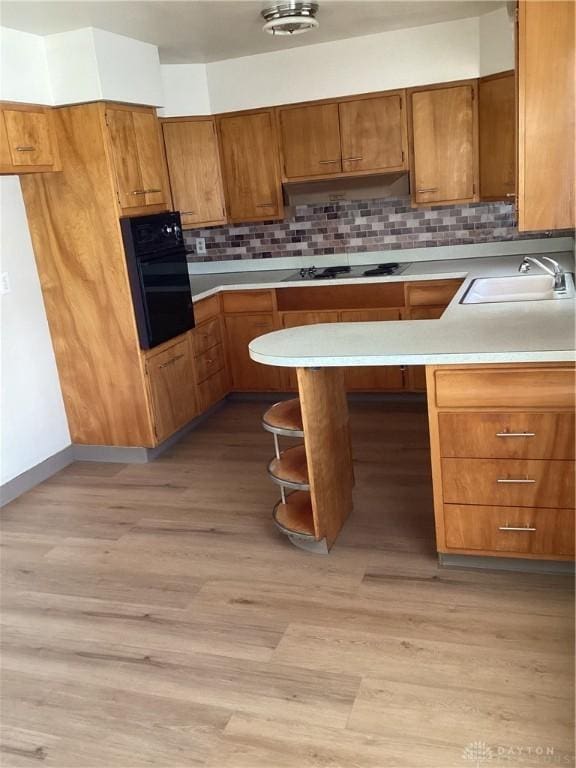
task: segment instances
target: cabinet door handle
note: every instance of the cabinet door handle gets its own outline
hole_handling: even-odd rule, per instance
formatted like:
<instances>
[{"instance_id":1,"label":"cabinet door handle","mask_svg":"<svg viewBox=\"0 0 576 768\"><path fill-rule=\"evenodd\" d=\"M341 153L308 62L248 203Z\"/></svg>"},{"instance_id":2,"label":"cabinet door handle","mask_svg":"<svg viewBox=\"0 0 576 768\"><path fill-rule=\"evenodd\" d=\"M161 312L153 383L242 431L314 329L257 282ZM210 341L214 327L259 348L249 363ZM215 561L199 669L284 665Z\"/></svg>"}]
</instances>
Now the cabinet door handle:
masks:
<instances>
[{"instance_id":1,"label":"cabinet door handle","mask_svg":"<svg viewBox=\"0 0 576 768\"><path fill-rule=\"evenodd\" d=\"M272 202L266 202L264 203L256 204L255 208L256 207L260 208L263 207L273 207L275 204Z\"/></svg>"},{"instance_id":2,"label":"cabinet door handle","mask_svg":"<svg viewBox=\"0 0 576 768\"><path fill-rule=\"evenodd\" d=\"M134 190L129 193L129 194L134 195L141 195L146 194L146 191L144 190Z\"/></svg>"},{"instance_id":3,"label":"cabinet door handle","mask_svg":"<svg viewBox=\"0 0 576 768\"><path fill-rule=\"evenodd\" d=\"M340 161L340 159L334 159L332 160L322 160L318 161L320 165L321 164L330 164L339 163Z\"/></svg>"},{"instance_id":4,"label":"cabinet door handle","mask_svg":"<svg viewBox=\"0 0 576 768\"><path fill-rule=\"evenodd\" d=\"M152 189L147 189L143 190L143 193L147 194L152 193L158 193L162 192L162 190L158 188L150 188Z\"/></svg>"},{"instance_id":5,"label":"cabinet door handle","mask_svg":"<svg viewBox=\"0 0 576 768\"><path fill-rule=\"evenodd\" d=\"M180 354L161 364L160 364L159 368L162 369L174 364L177 360L184 358L184 354Z\"/></svg>"},{"instance_id":6,"label":"cabinet door handle","mask_svg":"<svg viewBox=\"0 0 576 768\"><path fill-rule=\"evenodd\" d=\"M512 192L506 193L505 197L516 197L516 193Z\"/></svg>"},{"instance_id":7,"label":"cabinet door handle","mask_svg":"<svg viewBox=\"0 0 576 768\"><path fill-rule=\"evenodd\" d=\"M357 156L359 157L355 157L343 158L343 161L348 161L346 162L355 161L359 161L363 160L363 157L361 156Z\"/></svg>"},{"instance_id":8,"label":"cabinet door handle","mask_svg":"<svg viewBox=\"0 0 576 768\"><path fill-rule=\"evenodd\" d=\"M513 478L511 479L497 479L496 482L502 484L535 484L537 480L526 478Z\"/></svg>"},{"instance_id":9,"label":"cabinet door handle","mask_svg":"<svg viewBox=\"0 0 576 768\"><path fill-rule=\"evenodd\" d=\"M194 215L197 213L194 211L181 211L181 214L184 215Z\"/></svg>"},{"instance_id":10,"label":"cabinet door handle","mask_svg":"<svg viewBox=\"0 0 576 768\"><path fill-rule=\"evenodd\" d=\"M537 434L533 432L497 432L496 435L498 437L532 437Z\"/></svg>"},{"instance_id":11,"label":"cabinet door handle","mask_svg":"<svg viewBox=\"0 0 576 768\"><path fill-rule=\"evenodd\" d=\"M36 150L36 146L17 146L15 151L22 152L31 152Z\"/></svg>"},{"instance_id":12,"label":"cabinet door handle","mask_svg":"<svg viewBox=\"0 0 576 768\"><path fill-rule=\"evenodd\" d=\"M532 532L536 531L536 528L529 525L525 526L510 526L507 524L503 526L499 526L499 531L511 531L528 532Z\"/></svg>"},{"instance_id":13,"label":"cabinet door handle","mask_svg":"<svg viewBox=\"0 0 576 768\"><path fill-rule=\"evenodd\" d=\"M416 190L418 194L422 193L426 193L437 192L439 188L431 187L429 188L420 188Z\"/></svg>"}]
</instances>

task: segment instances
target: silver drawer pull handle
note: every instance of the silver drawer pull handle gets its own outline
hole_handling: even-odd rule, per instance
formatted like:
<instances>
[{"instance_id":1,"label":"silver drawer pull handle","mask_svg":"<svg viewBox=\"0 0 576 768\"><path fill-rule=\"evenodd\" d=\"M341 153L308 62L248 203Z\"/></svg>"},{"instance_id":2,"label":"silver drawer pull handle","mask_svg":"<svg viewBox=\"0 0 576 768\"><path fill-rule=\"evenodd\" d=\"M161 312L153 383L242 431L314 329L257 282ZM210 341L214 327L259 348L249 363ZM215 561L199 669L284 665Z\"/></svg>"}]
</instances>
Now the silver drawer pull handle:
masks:
<instances>
[{"instance_id":1,"label":"silver drawer pull handle","mask_svg":"<svg viewBox=\"0 0 576 768\"><path fill-rule=\"evenodd\" d=\"M437 192L438 190L438 188L434 188L430 187L432 188L420 188L416 190L418 194L419 193L424 193Z\"/></svg>"},{"instance_id":2,"label":"silver drawer pull handle","mask_svg":"<svg viewBox=\"0 0 576 768\"><path fill-rule=\"evenodd\" d=\"M532 532L536 531L536 528L531 526L513 526L506 525L502 526L498 526L500 531L511 531L528 532Z\"/></svg>"},{"instance_id":3,"label":"silver drawer pull handle","mask_svg":"<svg viewBox=\"0 0 576 768\"><path fill-rule=\"evenodd\" d=\"M533 479L524 478L522 479L497 479L496 483L507 484L535 484L537 480Z\"/></svg>"},{"instance_id":4,"label":"silver drawer pull handle","mask_svg":"<svg viewBox=\"0 0 576 768\"><path fill-rule=\"evenodd\" d=\"M164 368L173 364L178 360L183 358L185 354L180 354L160 365L159 368Z\"/></svg>"},{"instance_id":5,"label":"silver drawer pull handle","mask_svg":"<svg viewBox=\"0 0 576 768\"><path fill-rule=\"evenodd\" d=\"M499 432L495 434L498 437L533 437L537 433L531 432Z\"/></svg>"},{"instance_id":6,"label":"silver drawer pull handle","mask_svg":"<svg viewBox=\"0 0 576 768\"><path fill-rule=\"evenodd\" d=\"M17 146L15 151L22 152L31 152L36 150L36 147L32 146Z\"/></svg>"},{"instance_id":7,"label":"silver drawer pull handle","mask_svg":"<svg viewBox=\"0 0 576 768\"><path fill-rule=\"evenodd\" d=\"M355 161L359 161L363 160L363 156L359 156L357 157L343 158L343 160L348 162Z\"/></svg>"},{"instance_id":8,"label":"silver drawer pull handle","mask_svg":"<svg viewBox=\"0 0 576 768\"><path fill-rule=\"evenodd\" d=\"M321 164L330 164L339 163L340 161L340 159L334 159L332 160L322 160L318 161L320 165Z\"/></svg>"}]
</instances>

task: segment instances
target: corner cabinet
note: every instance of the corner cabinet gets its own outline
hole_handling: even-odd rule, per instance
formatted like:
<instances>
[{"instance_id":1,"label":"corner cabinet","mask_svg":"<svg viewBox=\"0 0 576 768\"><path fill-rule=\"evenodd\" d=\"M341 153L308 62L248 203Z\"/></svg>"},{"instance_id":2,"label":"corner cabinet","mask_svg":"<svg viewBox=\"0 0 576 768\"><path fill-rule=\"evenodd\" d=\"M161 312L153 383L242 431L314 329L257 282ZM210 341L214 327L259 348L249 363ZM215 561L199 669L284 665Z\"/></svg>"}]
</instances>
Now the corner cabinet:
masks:
<instances>
[{"instance_id":1,"label":"corner cabinet","mask_svg":"<svg viewBox=\"0 0 576 768\"><path fill-rule=\"evenodd\" d=\"M519 2L518 31L518 210L520 231L552 230L576 227L575 173L575 91L574 87L575 47L575 5L572 0L551 2L540 0L523 1Z\"/></svg>"},{"instance_id":2,"label":"corner cabinet","mask_svg":"<svg viewBox=\"0 0 576 768\"><path fill-rule=\"evenodd\" d=\"M210 118L170 119L162 120L162 127L174 209L180 211L183 227L211 226L224 224L226 220L223 185L215 120Z\"/></svg>"},{"instance_id":3,"label":"corner cabinet","mask_svg":"<svg viewBox=\"0 0 576 768\"><path fill-rule=\"evenodd\" d=\"M225 183L225 189L229 219L233 222L255 221L280 219L283 215L283 201L280 175L278 142L272 110L260 110L251 112L220 116L217 123L220 141L222 166Z\"/></svg>"},{"instance_id":4,"label":"corner cabinet","mask_svg":"<svg viewBox=\"0 0 576 768\"><path fill-rule=\"evenodd\" d=\"M106 105L105 117L117 190L118 202L122 215L135 215L159 212L170 207L170 200L167 174L159 122L154 108L116 105Z\"/></svg>"},{"instance_id":5,"label":"corner cabinet","mask_svg":"<svg viewBox=\"0 0 576 768\"><path fill-rule=\"evenodd\" d=\"M52 110L48 107L17 103L0 103L0 174L21 174L39 172L51 172L60 170L61 166Z\"/></svg>"},{"instance_id":6,"label":"corner cabinet","mask_svg":"<svg viewBox=\"0 0 576 768\"><path fill-rule=\"evenodd\" d=\"M411 180L412 200L415 205L424 205L473 202L478 200L478 147L477 80L438 86L419 89L411 89L408 93L409 132L411 139Z\"/></svg>"}]
</instances>

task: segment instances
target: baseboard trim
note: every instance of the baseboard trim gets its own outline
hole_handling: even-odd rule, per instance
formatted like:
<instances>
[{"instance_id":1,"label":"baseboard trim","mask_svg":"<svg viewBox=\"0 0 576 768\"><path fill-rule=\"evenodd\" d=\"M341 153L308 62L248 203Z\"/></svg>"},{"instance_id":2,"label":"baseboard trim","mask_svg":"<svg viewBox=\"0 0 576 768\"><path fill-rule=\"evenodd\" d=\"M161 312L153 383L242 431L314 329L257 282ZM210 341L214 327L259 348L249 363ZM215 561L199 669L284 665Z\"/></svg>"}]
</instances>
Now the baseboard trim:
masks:
<instances>
[{"instance_id":1,"label":"baseboard trim","mask_svg":"<svg viewBox=\"0 0 576 768\"><path fill-rule=\"evenodd\" d=\"M539 560L524 558L514 558L450 554L438 553L440 567L453 568L495 570L501 570L521 572L549 574L575 574L575 563L570 561Z\"/></svg>"},{"instance_id":2,"label":"baseboard trim","mask_svg":"<svg viewBox=\"0 0 576 768\"><path fill-rule=\"evenodd\" d=\"M51 477L63 469L74 461L74 446L70 445L0 486L0 509L15 499Z\"/></svg>"},{"instance_id":3,"label":"baseboard trim","mask_svg":"<svg viewBox=\"0 0 576 768\"><path fill-rule=\"evenodd\" d=\"M225 400L221 400L159 445L153 448L142 447L94 445L85 445L73 444L69 446L0 486L0 508L6 505L20 496L51 477L75 461L86 461L106 463L117 463L134 464L151 462L173 446L189 433L199 426L212 415L223 407Z\"/></svg>"}]
</instances>

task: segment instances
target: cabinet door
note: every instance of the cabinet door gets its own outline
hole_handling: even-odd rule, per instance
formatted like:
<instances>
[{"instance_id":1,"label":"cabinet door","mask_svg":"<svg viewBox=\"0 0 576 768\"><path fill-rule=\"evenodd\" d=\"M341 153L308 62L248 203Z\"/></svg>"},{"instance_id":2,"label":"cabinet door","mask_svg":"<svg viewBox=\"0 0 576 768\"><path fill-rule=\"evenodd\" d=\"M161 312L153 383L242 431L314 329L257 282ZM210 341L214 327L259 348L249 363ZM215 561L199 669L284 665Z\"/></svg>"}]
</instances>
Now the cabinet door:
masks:
<instances>
[{"instance_id":1,"label":"cabinet door","mask_svg":"<svg viewBox=\"0 0 576 768\"><path fill-rule=\"evenodd\" d=\"M282 318L282 327L289 328L313 324L330 323L339 322L339 312L335 311L296 311L283 313ZM287 368L287 375L286 379L289 389L294 390L298 389L297 377L295 369Z\"/></svg>"},{"instance_id":2,"label":"cabinet door","mask_svg":"<svg viewBox=\"0 0 576 768\"><path fill-rule=\"evenodd\" d=\"M159 121L155 113L135 111L132 115L136 139L137 151L141 177L145 193L144 200L146 205L167 205L167 197L165 187L166 180L164 160Z\"/></svg>"},{"instance_id":3,"label":"cabinet door","mask_svg":"<svg viewBox=\"0 0 576 768\"><path fill-rule=\"evenodd\" d=\"M398 93L379 97L343 102L339 103L340 124L342 148L342 170L347 172L404 170L407 166L407 137L406 114L404 107L404 93Z\"/></svg>"},{"instance_id":4,"label":"cabinet door","mask_svg":"<svg viewBox=\"0 0 576 768\"><path fill-rule=\"evenodd\" d=\"M515 185L515 80L514 73L479 79L479 147L480 169L480 198L488 200L503 200L514 197Z\"/></svg>"},{"instance_id":5,"label":"cabinet door","mask_svg":"<svg viewBox=\"0 0 576 768\"><path fill-rule=\"evenodd\" d=\"M158 442L162 442L193 418L197 413L196 395L193 371L193 359L189 338L187 337L181 341L157 354L149 356L146 361L146 368L153 411L155 432Z\"/></svg>"},{"instance_id":6,"label":"cabinet door","mask_svg":"<svg viewBox=\"0 0 576 768\"><path fill-rule=\"evenodd\" d=\"M279 109L279 116L284 167L284 174L286 178L310 177L342 172L338 103L333 103L295 108Z\"/></svg>"},{"instance_id":7,"label":"cabinet door","mask_svg":"<svg viewBox=\"0 0 576 768\"><path fill-rule=\"evenodd\" d=\"M137 146L136 133L131 111L116 109L107 109L106 118L112 150L119 202L122 209L127 209L140 207L146 204L146 195L141 174Z\"/></svg>"},{"instance_id":8,"label":"cabinet door","mask_svg":"<svg viewBox=\"0 0 576 768\"><path fill-rule=\"evenodd\" d=\"M283 210L281 186L278 162L278 149L271 111L267 110L261 112L224 117L219 120L222 155L222 163L229 215L230 219L237 222L242 221L276 219L281 218Z\"/></svg>"},{"instance_id":9,"label":"cabinet door","mask_svg":"<svg viewBox=\"0 0 576 768\"><path fill-rule=\"evenodd\" d=\"M249 356L248 345L254 338L276 330L273 313L259 314L228 315L225 320L232 382L232 388L237 391L264 391L280 389L280 369L254 362Z\"/></svg>"},{"instance_id":10,"label":"cabinet door","mask_svg":"<svg viewBox=\"0 0 576 768\"><path fill-rule=\"evenodd\" d=\"M519 3L518 34L518 136L519 142L518 165L518 203L519 227L521 231L573 228L576 224L576 214L574 167L575 104L574 81L575 6L574 1L554 2L532 0Z\"/></svg>"},{"instance_id":11,"label":"cabinet door","mask_svg":"<svg viewBox=\"0 0 576 768\"><path fill-rule=\"evenodd\" d=\"M345 383L347 391L398 391L404 389L404 369L399 366L370 366L368 367L350 367L345 370ZM345 322L362 322L395 321L401 320L401 310L393 308L389 309L359 310L344 310L340 312L340 321Z\"/></svg>"},{"instance_id":12,"label":"cabinet door","mask_svg":"<svg viewBox=\"0 0 576 768\"><path fill-rule=\"evenodd\" d=\"M466 201L473 201L476 190L477 140L475 113L475 82L463 85L411 92L413 157L411 183L414 204Z\"/></svg>"},{"instance_id":13,"label":"cabinet door","mask_svg":"<svg viewBox=\"0 0 576 768\"><path fill-rule=\"evenodd\" d=\"M19 168L25 168L29 166L53 166L56 161L55 147L50 114L43 108L34 109L29 108L25 110L7 109L3 111L6 134L12 166Z\"/></svg>"},{"instance_id":14,"label":"cabinet door","mask_svg":"<svg viewBox=\"0 0 576 768\"><path fill-rule=\"evenodd\" d=\"M214 119L194 121L170 122L163 123L163 131L174 210L180 211L183 226L193 226L221 224L225 222L224 198L216 132Z\"/></svg>"}]
</instances>

